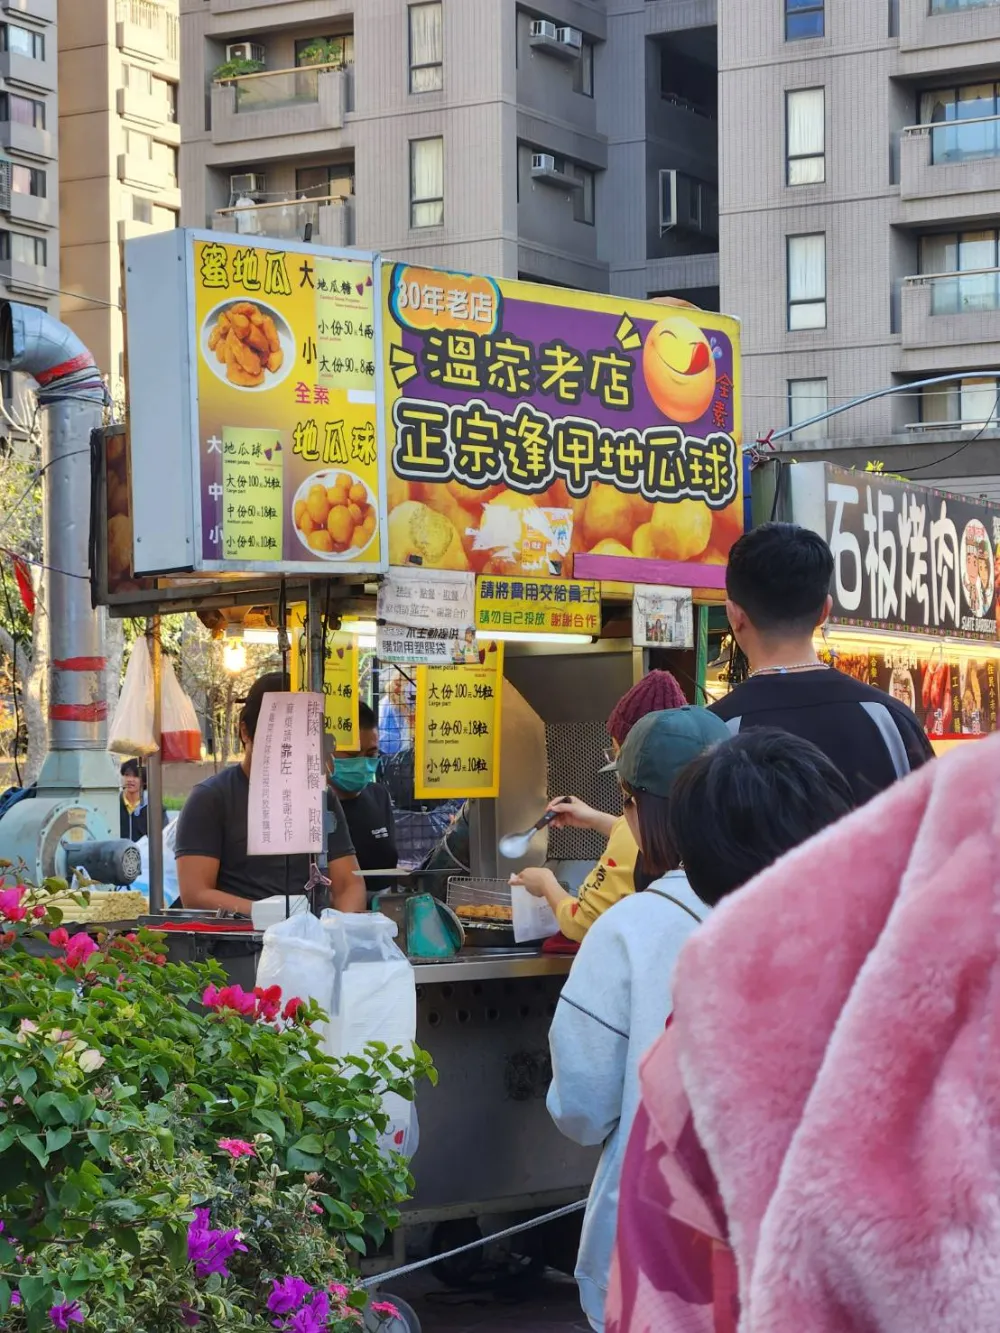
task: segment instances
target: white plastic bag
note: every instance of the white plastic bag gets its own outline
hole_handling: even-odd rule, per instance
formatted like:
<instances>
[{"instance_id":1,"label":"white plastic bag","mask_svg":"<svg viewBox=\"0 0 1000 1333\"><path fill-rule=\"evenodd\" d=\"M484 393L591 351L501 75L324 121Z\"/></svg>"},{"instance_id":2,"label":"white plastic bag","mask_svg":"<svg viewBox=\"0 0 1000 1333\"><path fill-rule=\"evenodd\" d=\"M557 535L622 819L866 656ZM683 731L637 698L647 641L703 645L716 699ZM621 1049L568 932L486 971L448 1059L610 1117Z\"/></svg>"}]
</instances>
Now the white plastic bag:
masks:
<instances>
[{"instance_id":1,"label":"white plastic bag","mask_svg":"<svg viewBox=\"0 0 1000 1333\"><path fill-rule=\"evenodd\" d=\"M261 953L257 971L257 986L264 989L276 985L281 988L283 1004L295 997L306 1001L314 999L329 1016L333 1005L336 974L334 949L320 921L310 912L298 913L267 928L264 933ZM316 1030L323 1039L328 1024L316 1024Z\"/></svg>"},{"instance_id":2,"label":"white plastic bag","mask_svg":"<svg viewBox=\"0 0 1000 1333\"><path fill-rule=\"evenodd\" d=\"M179 899L179 887L174 850L178 820L172 819L165 826L163 832L163 900L165 908L171 906ZM140 854L141 862L140 874L130 887L143 893L148 897L150 877L149 866L149 848L148 837L144 836L135 843L136 847Z\"/></svg>"},{"instance_id":3,"label":"white plastic bag","mask_svg":"<svg viewBox=\"0 0 1000 1333\"><path fill-rule=\"evenodd\" d=\"M546 900L534 897L521 884L511 884L513 927L515 942L519 944L545 939L559 933L558 921Z\"/></svg>"},{"instance_id":4,"label":"white plastic bag","mask_svg":"<svg viewBox=\"0 0 1000 1333\"><path fill-rule=\"evenodd\" d=\"M145 637L138 637L133 644L120 696L109 731L108 750L113 753L129 756L147 756L156 752L158 747L154 738L153 717L154 712L152 667Z\"/></svg>"},{"instance_id":5,"label":"white plastic bag","mask_svg":"<svg viewBox=\"0 0 1000 1333\"><path fill-rule=\"evenodd\" d=\"M396 923L379 913L349 914L325 910L321 921L333 941L339 936L346 943L346 957L340 974L337 1016L327 1030L325 1048L332 1056L363 1055L367 1043L376 1041L409 1054L416 1036L416 994L413 966L395 944ZM415 1105L397 1094L387 1093L382 1101L389 1123L378 1143L383 1152L391 1150L412 1158L420 1141Z\"/></svg>"},{"instance_id":6,"label":"white plastic bag","mask_svg":"<svg viewBox=\"0 0 1000 1333\"><path fill-rule=\"evenodd\" d=\"M198 762L201 758L202 733L194 704L181 687L169 659L164 658L162 665L161 734L161 757L164 762Z\"/></svg>"}]
</instances>

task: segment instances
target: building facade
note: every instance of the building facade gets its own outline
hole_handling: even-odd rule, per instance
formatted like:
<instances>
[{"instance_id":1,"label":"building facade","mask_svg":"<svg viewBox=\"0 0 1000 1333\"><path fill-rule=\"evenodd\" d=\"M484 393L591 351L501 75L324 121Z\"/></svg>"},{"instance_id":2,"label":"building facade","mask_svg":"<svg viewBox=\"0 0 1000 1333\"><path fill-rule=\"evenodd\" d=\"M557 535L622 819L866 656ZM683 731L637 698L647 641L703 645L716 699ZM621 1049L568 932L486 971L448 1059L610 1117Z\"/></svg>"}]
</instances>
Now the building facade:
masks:
<instances>
[{"instance_id":1,"label":"building facade","mask_svg":"<svg viewBox=\"0 0 1000 1333\"><path fill-rule=\"evenodd\" d=\"M890 387L896 391L797 432L780 446L802 457L814 452L862 468L870 461L925 482L975 492L998 493L997 439L1000 426L1000 2L989 0L719 0L721 304L744 320L746 423L751 436L795 424L843 402ZM921 381L956 376L922 388Z\"/></svg>"},{"instance_id":2,"label":"building facade","mask_svg":"<svg viewBox=\"0 0 1000 1333\"><path fill-rule=\"evenodd\" d=\"M177 0L59 0L61 239L61 317L90 348L116 396L124 380L124 333L121 312L121 240L178 226L180 218L178 93L180 44Z\"/></svg>"},{"instance_id":3,"label":"building facade","mask_svg":"<svg viewBox=\"0 0 1000 1333\"><path fill-rule=\"evenodd\" d=\"M0 297L42 307L53 312L58 310L60 278L57 68L58 56L56 36L57 0L5 0L0 6L0 233ZM5 376L4 398L10 397L10 382Z\"/></svg>"},{"instance_id":4,"label":"building facade","mask_svg":"<svg viewBox=\"0 0 1000 1333\"><path fill-rule=\"evenodd\" d=\"M501 0L180 0L184 85L181 96L183 217L185 224L270 236L304 236L326 244L354 244L411 261L637 296L676 293L715 305L718 291L714 0L543 0L529 7Z\"/></svg>"}]
</instances>

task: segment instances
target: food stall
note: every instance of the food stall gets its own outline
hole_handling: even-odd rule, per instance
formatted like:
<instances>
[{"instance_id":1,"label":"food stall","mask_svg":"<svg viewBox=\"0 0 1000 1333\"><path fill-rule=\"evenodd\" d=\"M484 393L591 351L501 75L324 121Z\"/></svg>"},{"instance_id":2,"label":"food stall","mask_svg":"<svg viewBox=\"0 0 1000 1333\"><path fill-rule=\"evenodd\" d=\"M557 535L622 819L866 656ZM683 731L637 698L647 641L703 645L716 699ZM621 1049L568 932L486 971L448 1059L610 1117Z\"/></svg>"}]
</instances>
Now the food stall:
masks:
<instances>
[{"instance_id":1,"label":"food stall","mask_svg":"<svg viewBox=\"0 0 1000 1333\"><path fill-rule=\"evenodd\" d=\"M1000 507L983 500L946 493L877 473L854 473L824 462L771 465L755 473L754 508L762 518L774 515L816 530L829 542L834 557L833 610L827 626L816 642L820 653L842 670L895 696L916 713L937 753L998 729L998 674L1000 670Z\"/></svg>"},{"instance_id":2,"label":"food stall","mask_svg":"<svg viewBox=\"0 0 1000 1333\"><path fill-rule=\"evenodd\" d=\"M709 606L721 600L727 551L743 527L738 324L722 315L381 262L377 256L179 230L126 246L130 427L106 447L97 518L105 526L106 599L130 614L193 606L221 632L247 605L265 609L299 682L325 695L326 734L347 749L355 743L361 679L402 671L415 687L413 785L420 800L467 802L469 843L460 892L498 891L516 865L546 862L574 889L604 848L592 833L564 829L537 836L521 862L503 862L496 847L502 833L529 828L553 796L572 792L613 811L618 793L602 767L606 719L617 700L652 665L672 666L695 700L704 684ZM421 1139L407 1224L434 1224L556 1206L586 1194L597 1155L561 1138L546 1113L549 1023L572 958L515 942L503 904L492 937L466 912L469 943L453 957L414 959L418 989L418 1041L439 1068L439 1084L418 1094ZM186 957L219 956L235 979L251 985L262 938L250 923L171 913L170 948ZM447 875L434 894L448 898Z\"/></svg>"}]
</instances>

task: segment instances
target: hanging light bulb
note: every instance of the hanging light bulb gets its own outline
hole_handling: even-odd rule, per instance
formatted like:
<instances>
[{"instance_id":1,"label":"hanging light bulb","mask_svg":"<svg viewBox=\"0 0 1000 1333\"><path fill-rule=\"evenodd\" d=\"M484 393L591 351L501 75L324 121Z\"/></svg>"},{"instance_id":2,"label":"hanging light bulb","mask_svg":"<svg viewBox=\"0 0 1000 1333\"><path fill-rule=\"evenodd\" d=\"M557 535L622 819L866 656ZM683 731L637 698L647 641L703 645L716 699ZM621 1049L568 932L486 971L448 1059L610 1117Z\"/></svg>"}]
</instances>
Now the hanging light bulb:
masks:
<instances>
[{"instance_id":1,"label":"hanging light bulb","mask_svg":"<svg viewBox=\"0 0 1000 1333\"><path fill-rule=\"evenodd\" d=\"M223 663L225 670L233 674L238 674L245 670L247 665L247 657L245 645L242 639L238 639L226 643L223 650Z\"/></svg>"}]
</instances>

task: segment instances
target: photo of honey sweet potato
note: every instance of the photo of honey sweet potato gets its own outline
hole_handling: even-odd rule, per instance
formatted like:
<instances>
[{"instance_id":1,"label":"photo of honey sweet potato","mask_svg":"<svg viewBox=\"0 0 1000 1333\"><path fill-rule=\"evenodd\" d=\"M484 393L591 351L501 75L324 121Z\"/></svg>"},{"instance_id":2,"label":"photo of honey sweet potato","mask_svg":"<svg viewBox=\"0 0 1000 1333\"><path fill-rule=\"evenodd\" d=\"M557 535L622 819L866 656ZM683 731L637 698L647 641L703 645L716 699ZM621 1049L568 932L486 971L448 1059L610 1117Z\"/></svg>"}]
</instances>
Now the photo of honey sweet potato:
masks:
<instances>
[{"instance_id":1,"label":"photo of honey sweet potato","mask_svg":"<svg viewBox=\"0 0 1000 1333\"><path fill-rule=\"evenodd\" d=\"M290 332L281 317L267 307L251 301L234 301L220 306L209 315L204 328L203 351L209 364L220 378L241 389L270 388L282 379L290 368L289 356L293 345Z\"/></svg>"}]
</instances>

